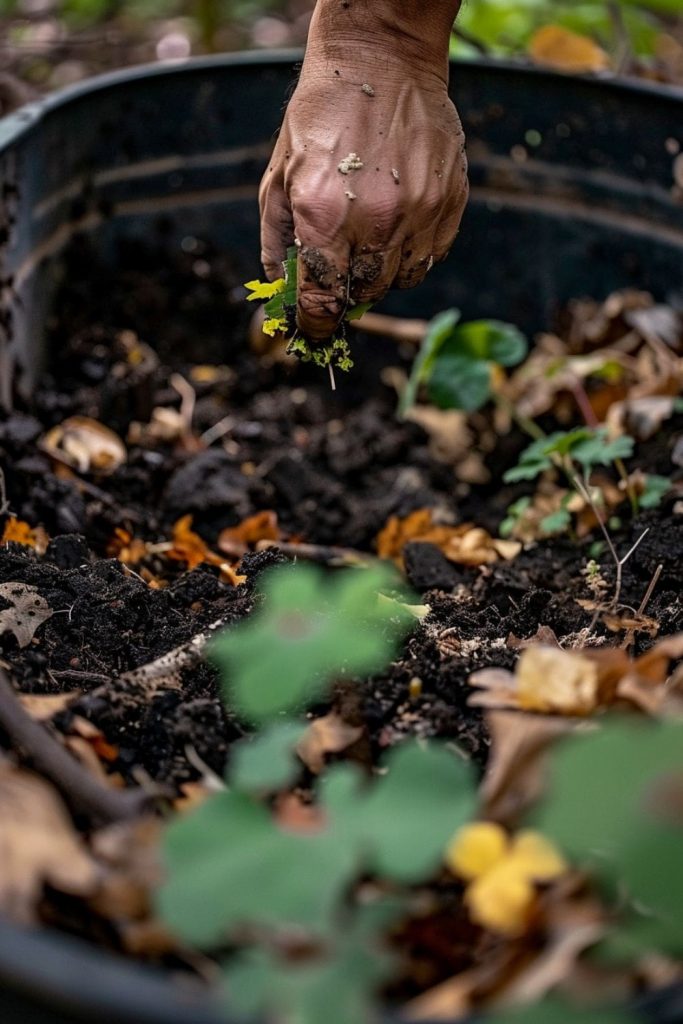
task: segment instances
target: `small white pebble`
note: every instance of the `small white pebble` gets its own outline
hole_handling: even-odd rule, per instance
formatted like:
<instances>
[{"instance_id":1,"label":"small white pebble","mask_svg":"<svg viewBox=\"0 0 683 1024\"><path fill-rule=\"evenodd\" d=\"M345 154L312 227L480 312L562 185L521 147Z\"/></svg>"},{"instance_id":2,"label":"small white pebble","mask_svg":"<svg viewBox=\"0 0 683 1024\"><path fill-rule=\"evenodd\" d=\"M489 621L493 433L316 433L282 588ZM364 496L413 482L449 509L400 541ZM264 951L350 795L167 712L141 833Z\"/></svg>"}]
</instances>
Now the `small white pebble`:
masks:
<instances>
[{"instance_id":1,"label":"small white pebble","mask_svg":"<svg viewBox=\"0 0 683 1024\"><path fill-rule=\"evenodd\" d=\"M370 84L364 83L361 87L362 92L369 96L375 96L375 90Z\"/></svg>"},{"instance_id":2,"label":"small white pebble","mask_svg":"<svg viewBox=\"0 0 683 1024\"><path fill-rule=\"evenodd\" d=\"M400 177L399 172L396 168L392 168L391 171L392 176L395 182L398 183L400 182Z\"/></svg>"},{"instance_id":3,"label":"small white pebble","mask_svg":"<svg viewBox=\"0 0 683 1024\"><path fill-rule=\"evenodd\" d=\"M346 175L353 171L363 168L363 163L355 152L350 152L348 156L342 159L338 166L339 172Z\"/></svg>"}]
</instances>

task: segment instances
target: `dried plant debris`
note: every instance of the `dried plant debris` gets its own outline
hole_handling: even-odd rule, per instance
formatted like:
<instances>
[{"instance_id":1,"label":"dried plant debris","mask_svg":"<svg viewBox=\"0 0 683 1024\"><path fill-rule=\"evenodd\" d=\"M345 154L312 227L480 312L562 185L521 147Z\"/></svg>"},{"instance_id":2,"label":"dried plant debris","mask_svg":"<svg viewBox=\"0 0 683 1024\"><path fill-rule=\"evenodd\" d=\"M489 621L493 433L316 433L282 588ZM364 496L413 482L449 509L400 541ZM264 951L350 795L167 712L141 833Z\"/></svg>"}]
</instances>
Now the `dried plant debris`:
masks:
<instances>
[{"instance_id":1,"label":"dried plant debris","mask_svg":"<svg viewBox=\"0 0 683 1024\"><path fill-rule=\"evenodd\" d=\"M0 633L12 632L20 648L30 645L38 628L53 615L53 611L35 587L16 582L0 584L0 597L9 607L0 610Z\"/></svg>"}]
</instances>

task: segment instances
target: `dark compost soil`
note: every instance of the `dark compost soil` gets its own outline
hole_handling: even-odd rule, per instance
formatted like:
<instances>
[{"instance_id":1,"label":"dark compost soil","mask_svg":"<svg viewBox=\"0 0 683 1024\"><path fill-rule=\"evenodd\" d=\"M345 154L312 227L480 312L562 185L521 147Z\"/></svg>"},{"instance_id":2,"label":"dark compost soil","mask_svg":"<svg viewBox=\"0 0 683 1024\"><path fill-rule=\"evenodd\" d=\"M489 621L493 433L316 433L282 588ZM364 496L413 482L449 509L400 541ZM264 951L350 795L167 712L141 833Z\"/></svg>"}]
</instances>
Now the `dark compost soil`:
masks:
<instances>
[{"instance_id":1,"label":"dark compost soil","mask_svg":"<svg viewBox=\"0 0 683 1024\"><path fill-rule=\"evenodd\" d=\"M248 582L239 588L220 581L218 569L204 564L188 573L177 562L168 586L154 590L106 552L117 527L147 542L166 541L177 519L191 513L194 528L213 546L220 531L263 509L275 509L283 532L309 542L374 551L374 540L389 516L429 507L495 531L509 502L521 492L499 486L501 474L527 442L514 430L486 458L492 482L471 489L456 478L452 466L433 460L423 428L395 419L396 393L381 381L378 362L407 363L396 348L372 340L355 342L357 365L333 393L323 372L254 355L246 341L248 314L234 269L193 240L175 259L133 246L123 250L113 281L82 244L70 253L51 330L50 363L30 404L0 419L0 455L12 512L33 526L42 525L52 539L43 555L13 542L0 548L0 582L17 581L35 586L55 612L28 647L19 650L11 633L0 636L0 652L24 693L83 692L77 704L57 717L56 725L67 732L74 712L94 722L117 753L110 767L128 779L141 768L157 781L177 785L197 775L187 756L188 747L219 773L243 727L222 707L212 667L204 664L186 673L182 690L162 693L141 707L118 701L105 682L182 644L221 616L236 621L251 612L258 573L284 556L274 550L245 555L241 568ZM486 758L487 738L479 712L466 706L469 673L487 665L511 667L516 656L507 643L509 637L527 638L548 625L562 641L589 625L592 616L573 599L589 597L582 574L591 542L557 538L528 547L515 560L477 569L454 565L430 544L411 544L406 552L407 577L432 610L407 643L399 659L380 676L359 684L359 707L375 754L405 734L448 737L481 764ZM75 413L97 418L125 437L132 420L146 422L155 406L180 406L180 396L168 381L174 370L193 382L195 437L229 416L228 430L210 446L159 443L152 449L130 444L128 461L108 478L60 473L37 443L47 429ZM625 552L648 526L650 532L625 567L622 602L637 609L659 563L664 567L646 613L660 623L660 635L683 629L678 565L683 549L683 516L675 514L673 499L615 530L615 544ZM638 464L652 472L671 473L671 447L683 423L680 416L638 451ZM121 336L121 331L135 331L160 357L148 372L137 372L124 362ZM192 366L225 364L225 369L193 376ZM413 677L422 680L421 694L409 694ZM604 578L614 579L608 560L604 560Z\"/></svg>"}]
</instances>

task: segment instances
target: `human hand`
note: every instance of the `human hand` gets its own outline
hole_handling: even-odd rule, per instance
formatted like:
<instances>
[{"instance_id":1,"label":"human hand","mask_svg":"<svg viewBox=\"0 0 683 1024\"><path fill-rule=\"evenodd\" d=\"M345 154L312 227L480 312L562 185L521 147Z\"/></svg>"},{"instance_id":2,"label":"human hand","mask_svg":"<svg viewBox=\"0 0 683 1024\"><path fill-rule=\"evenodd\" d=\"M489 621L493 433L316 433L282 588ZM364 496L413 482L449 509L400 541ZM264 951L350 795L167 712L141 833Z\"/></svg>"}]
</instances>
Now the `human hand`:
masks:
<instances>
[{"instance_id":1,"label":"human hand","mask_svg":"<svg viewBox=\"0 0 683 1024\"><path fill-rule=\"evenodd\" d=\"M287 247L294 239L299 249L298 327L315 340L331 336L349 304L378 301L390 287L409 288L421 282L434 262L444 259L458 230L468 193L464 137L457 113L449 98L443 62L415 61L413 52L402 59L396 51L391 58L348 44L341 59L310 44L299 83L290 103L270 164L261 184L262 258L268 277L280 277ZM395 50L400 49L401 36L393 40Z\"/></svg>"}]
</instances>

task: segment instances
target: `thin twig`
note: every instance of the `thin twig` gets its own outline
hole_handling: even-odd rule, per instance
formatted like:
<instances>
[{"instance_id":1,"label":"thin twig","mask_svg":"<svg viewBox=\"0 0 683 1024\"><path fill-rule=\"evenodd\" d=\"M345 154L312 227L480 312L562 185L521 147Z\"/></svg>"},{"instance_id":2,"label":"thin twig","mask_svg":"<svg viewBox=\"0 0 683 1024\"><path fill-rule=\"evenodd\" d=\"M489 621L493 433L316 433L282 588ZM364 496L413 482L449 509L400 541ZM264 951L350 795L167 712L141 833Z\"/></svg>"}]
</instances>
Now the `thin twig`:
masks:
<instances>
[{"instance_id":1,"label":"thin twig","mask_svg":"<svg viewBox=\"0 0 683 1024\"><path fill-rule=\"evenodd\" d=\"M256 551L263 551L274 547L290 558L296 558L331 567L356 566L367 566L378 561L374 556L349 548L333 546L270 540L261 540L256 545Z\"/></svg>"},{"instance_id":2,"label":"thin twig","mask_svg":"<svg viewBox=\"0 0 683 1024\"><path fill-rule=\"evenodd\" d=\"M135 789L121 790L104 785L75 759L43 724L33 719L20 702L6 673L0 667L0 725L8 736L14 748L20 750L34 768L53 783L72 807L97 822L113 822L138 816L150 805L150 795Z\"/></svg>"},{"instance_id":3,"label":"thin twig","mask_svg":"<svg viewBox=\"0 0 683 1024\"><path fill-rule=\"evenodd\" d=\"M606 542L616 568L615 592L608 610L613 610L617 608L621 593L623 578L623 567L633 554L649 531L647 527L622 559L619 557L600 510L592 495L589 483L580 479L577 474L570 473L570 477L576 490L589 504L597 520Z\"/></svg>"},{"instance_id":4,"label":"thin twig","mask_svg":"<svg viewBox=\"0 0 683 1024\"><path fill-rule=\"evenodd\" d=\"M657 567L643 598L637 612L638 616L642 615L649 602L661 575L664 567L663 563L660 563Z\"/></svg>"}]
</instances>

